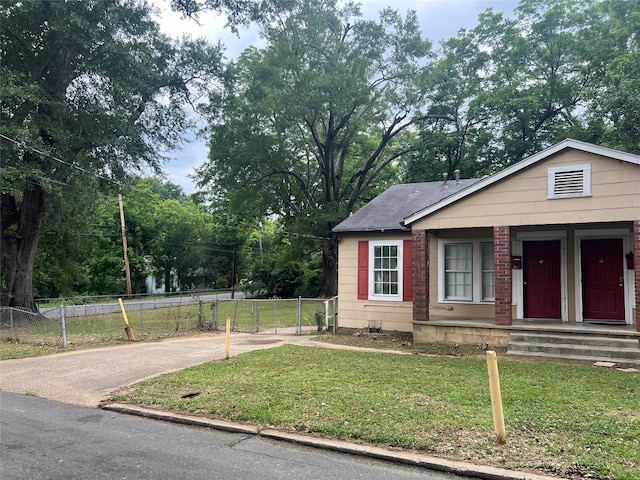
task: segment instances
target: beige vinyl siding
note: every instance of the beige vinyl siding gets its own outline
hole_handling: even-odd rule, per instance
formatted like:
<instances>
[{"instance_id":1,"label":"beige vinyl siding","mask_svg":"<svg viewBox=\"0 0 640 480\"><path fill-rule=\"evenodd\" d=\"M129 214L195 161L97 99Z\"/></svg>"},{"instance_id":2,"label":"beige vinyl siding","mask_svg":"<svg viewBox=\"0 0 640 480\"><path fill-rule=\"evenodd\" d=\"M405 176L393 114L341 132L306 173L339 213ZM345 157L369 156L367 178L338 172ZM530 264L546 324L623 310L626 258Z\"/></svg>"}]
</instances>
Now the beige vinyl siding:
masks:
<instances>
[{"instance_id":1,"label":"beige vinyl siding","mask_svg":"<svg viewBox=\"0 0 640 480\"><path fill-rule=\"evenodd\" d=\"M552 225L599 222L626 221L637 219L640 207L640 166L630 163L575 150L568 150L540 162L432 214L414 223L412 229L431 229L464 228L499 225ZM548 199L548 167L567 166L591 163L591 174L592 196L588 197Z\"/></svg>"},{"instance_id":2,"label":"beige vinyl siding","mask_svg":"<svg viewBox=\"0 0 640 480\"><path fill-rule=\"evenodd\" d=\"M377 234L375 235L344 235L339 238L338 253L338 327L362 329L368 328L371 323L380 323L382 329L388 331L401 331L408 332L412 331L412 319L413 315L412 302L357 300L358 247L358 241L403 240L411 239L410 234L402 235L389 235Z\"/></svg>"}]
</instances>

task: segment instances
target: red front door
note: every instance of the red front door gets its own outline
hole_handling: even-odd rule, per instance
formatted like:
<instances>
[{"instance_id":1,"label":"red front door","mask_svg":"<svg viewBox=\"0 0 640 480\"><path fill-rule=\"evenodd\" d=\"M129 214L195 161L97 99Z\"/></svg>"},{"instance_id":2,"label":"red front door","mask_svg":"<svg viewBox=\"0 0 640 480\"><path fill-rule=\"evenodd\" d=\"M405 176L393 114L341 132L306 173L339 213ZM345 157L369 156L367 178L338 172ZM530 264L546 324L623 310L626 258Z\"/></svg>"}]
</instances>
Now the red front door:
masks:
<instances>
[{"instance_id":1,"label":"red front door","mask_svg":"<svg viewBox=\"0 0 640 480\"><path fill-rule=\"evenodd\" d=\"M623 247L621 239L599 239L595 240L581 240L583 299L583 319L588 320L624 321L625 317L624 310L624 268Z\"/></svg>"},{"instance_id":2,"label":"red front door","mask_svg":"<svg viewBox=\"0 0 640 480\"><path fill-rule=\"evenodd\" d=\"M561 319L561 249L560 240L552 240L548 241L536 241L524 242L524 313L526 318Z\"/></svg>"}]
</instances>

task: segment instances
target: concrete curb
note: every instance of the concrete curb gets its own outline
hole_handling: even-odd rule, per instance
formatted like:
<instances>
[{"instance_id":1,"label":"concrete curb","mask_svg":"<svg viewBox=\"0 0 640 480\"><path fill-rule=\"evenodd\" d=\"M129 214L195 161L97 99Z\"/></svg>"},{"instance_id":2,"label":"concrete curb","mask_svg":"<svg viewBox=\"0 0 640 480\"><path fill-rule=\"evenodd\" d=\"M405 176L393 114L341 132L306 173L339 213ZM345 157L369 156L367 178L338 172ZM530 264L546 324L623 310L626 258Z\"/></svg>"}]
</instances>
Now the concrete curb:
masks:
<instances>
[{"instance_id":1,"label":"concrete curb","mask_svg":"<svg viewBox=\"0 0 640 480\"><path fill-rule=\"evenodd\" d=\"M404 464L453 474L481 479L494 480L559 480L561 477L553 477L461 462L457 462L412 452L386 449L378 447L292 433L284 432L272 429L261 429L256 426L200 417L160 411L124 404L113 403L101 405L104 410L111 411L171 422L215 429L236 433L255 435L275 440L289 442L311 447Z\"/></svg>"}]
</instances>

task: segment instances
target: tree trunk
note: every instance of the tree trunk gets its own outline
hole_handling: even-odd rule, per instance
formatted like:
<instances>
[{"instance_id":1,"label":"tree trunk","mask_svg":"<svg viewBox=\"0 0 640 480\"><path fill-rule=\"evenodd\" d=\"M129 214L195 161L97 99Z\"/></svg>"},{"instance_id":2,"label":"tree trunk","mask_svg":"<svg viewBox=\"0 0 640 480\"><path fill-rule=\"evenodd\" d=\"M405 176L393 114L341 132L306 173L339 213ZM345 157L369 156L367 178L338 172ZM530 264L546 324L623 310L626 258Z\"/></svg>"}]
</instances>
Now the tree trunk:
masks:
<instances>
[{"instance_id":1,"label":"tree trunk","mask_svg":"<svg viewBox=\"0 0 640 480\"><path fill-rule=\"evenodd\" d=\"M39 240L41 236L46 215L46 209L44 199L44 191L40 185L29 183L24 190L21 204L19 206L14 195L3 195L1 204L2 240L2 259L1 263L2 271L2 305L14 307L36 312L37 308L34 301L32 281L35 256Z\"/></svg>"},{"instance_id":2,"label":"tree trunk","mask_svg":"<svg viewBox=\"0 0 640 480\"><path fill-rule=\"evenodd\" d=\"M327 298L337 295L337 243L335 240L331 240L328 245L323 251L322 261L323 259L323 279L321 291L321 296Z\"/></svg>"}]
</instances>

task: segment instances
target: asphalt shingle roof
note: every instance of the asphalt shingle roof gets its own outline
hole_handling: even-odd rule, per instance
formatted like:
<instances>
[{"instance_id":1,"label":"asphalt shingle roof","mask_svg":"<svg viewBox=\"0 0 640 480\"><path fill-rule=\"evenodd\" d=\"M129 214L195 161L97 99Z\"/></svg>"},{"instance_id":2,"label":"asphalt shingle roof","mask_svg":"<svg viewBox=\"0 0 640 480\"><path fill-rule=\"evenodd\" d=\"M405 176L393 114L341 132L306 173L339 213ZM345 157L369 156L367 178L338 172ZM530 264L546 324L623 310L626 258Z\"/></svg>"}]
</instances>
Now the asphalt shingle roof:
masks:
<instances>
[{"instance_id":1,"label":"asphalt shingle roof","mask_svg":"<svg viewBox=\"0 0 640 480\"><path fill-rule=\"evenodd\" d=\"M404 227L401 223L403 219L477 182L480 179L461 179L457 186L455 180L451 180L445 185L442 181L436 182L403 184L393 185L335 227L332 232L338 233L361 232L402 231L410 231L410 228Z\"/></svg>"}]
</instances>

